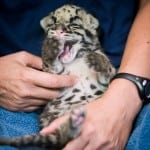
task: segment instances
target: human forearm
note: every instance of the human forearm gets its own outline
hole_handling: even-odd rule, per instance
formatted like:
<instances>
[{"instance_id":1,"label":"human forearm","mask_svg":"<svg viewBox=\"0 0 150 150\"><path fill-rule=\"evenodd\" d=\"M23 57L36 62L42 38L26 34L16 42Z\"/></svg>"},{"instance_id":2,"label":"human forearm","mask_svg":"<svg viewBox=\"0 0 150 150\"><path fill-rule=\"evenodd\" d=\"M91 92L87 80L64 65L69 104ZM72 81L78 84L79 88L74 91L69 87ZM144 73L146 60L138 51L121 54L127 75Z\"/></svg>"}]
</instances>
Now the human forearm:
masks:
<instances>
[{"instance_id":1,"label":"human forearm","mask_svg":"<svg viewBox=\"0 0 150 150\"><path fill-rule=\"evenodd\" d=\"M125 72L145 77L150 78L150 63L149 59L150 55L150 9L150 2L148 1L141 4L143 5L139 11L133 24L129 35L125 49L125 51L119 71L120 72ZM112 82L106 95L106 96L113 97L113 101L119 103L122 107L123 105L126 111L127 108L128 117L134 119L140 110L142 103L138 94L138 92L135 85L131 82L127 80L123 79L117 79Z\"/></svg>"},{"instance_id":2,"label":"human forearm","mask_svg":"<svg viewBox=\"0 0 150 150\"><path fill-rule=\"evenodd\" d=\"M135 20L128 38L127 43L125 50L125 51L119 72L127 72L146 77L150 78L150 60L149 62L150 54L150 1L145 2L145 3L140 6L142 6Z\"/></svg>"}]
</instances>

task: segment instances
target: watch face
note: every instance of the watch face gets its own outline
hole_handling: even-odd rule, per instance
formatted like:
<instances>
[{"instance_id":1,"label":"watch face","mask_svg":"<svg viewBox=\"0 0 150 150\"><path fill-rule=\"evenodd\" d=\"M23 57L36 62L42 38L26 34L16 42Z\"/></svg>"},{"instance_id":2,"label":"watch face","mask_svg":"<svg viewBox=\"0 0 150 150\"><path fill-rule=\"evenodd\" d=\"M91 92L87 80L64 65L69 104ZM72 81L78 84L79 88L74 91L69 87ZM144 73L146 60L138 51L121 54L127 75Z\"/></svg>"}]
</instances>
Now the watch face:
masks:
<instances>
[{"instance_id":1,"label":"watch face","mask_svg":"<svg viewBox=\"0 0 150 150\"><path fill-rule=\"evenodd\" d=\"M145 89L145 95L149 101L150 99L150 81L149 81L146 86Z\"/></svg>"}]
</instances>

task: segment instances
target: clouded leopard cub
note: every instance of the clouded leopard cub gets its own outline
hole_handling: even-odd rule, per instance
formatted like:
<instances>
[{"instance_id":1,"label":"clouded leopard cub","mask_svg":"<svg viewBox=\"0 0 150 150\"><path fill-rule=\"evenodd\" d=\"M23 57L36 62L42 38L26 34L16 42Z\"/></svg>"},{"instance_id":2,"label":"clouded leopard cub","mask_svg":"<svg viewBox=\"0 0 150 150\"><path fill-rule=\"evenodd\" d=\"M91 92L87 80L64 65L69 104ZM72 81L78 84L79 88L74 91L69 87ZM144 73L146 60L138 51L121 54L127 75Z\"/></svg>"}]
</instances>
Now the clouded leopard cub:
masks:
<instances>
[{"instance_id":1,"label":"clouded leopard cub","mask_svg":"<svg viewBox=\"0 0 150 150\"><path fill-rule=\"evenodd\" d=\"M40 117L41 126L42 128L48 126L54 119L67 113L71 112L70 118L60 127L56 133L48 136L36 135L31 135L19 138L9 139L0 139L0 145L5 144L21 147L22 146L34 145L54 149L60 149L70 140L78 135L80 131L80 128L85 117L85 108L81 107L81 106L94 100L101 96L107 88L110 80L115 73L115 69L114 69L106 55L102 51L100 43L98 38L98 34L97 30L99 25L98 20L81 8L73 5L64 5L41 20L41 25L46 33L46 37L42 48L43 70L50 73L59 74L73 74L79 76L79 81L73 87L62 89L61 96L53 100L49 101Z\"/></svg>"}]
</instances>

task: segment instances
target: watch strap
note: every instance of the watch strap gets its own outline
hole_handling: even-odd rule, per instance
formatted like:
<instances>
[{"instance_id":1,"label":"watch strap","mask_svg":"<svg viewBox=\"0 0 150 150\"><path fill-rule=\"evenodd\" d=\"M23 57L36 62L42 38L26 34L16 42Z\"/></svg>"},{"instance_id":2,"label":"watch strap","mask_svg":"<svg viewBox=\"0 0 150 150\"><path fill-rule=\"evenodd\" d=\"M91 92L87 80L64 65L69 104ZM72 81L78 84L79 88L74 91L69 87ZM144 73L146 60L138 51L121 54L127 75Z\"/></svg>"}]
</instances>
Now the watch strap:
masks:
<instances>
[{"instance_id":1,"label":"watch strap","mask_svg":"<svg viewBox=\"0 0 150 150\"><path fill-rule=\"evenodd\" d=\"M139 96L142 101L148 103L146 102L150 102L150 98L146 97L145 92L145 87L148 82L149 82L150 85L150 79L138 76L128 73L119 73L117 74L113 77L111 81L115 79L120 78L126 79L130 81L135 84L136 87L138 91Z\"/></svg>"}]
</instances>

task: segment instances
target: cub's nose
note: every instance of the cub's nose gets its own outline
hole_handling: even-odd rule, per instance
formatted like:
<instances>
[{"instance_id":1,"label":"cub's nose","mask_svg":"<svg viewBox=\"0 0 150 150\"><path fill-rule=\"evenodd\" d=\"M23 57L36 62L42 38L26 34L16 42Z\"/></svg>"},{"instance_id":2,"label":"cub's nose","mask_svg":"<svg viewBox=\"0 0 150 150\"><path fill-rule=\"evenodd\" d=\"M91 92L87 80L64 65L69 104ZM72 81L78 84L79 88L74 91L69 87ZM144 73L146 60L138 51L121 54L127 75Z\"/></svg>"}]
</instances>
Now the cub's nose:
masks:
<instances>
[{"instance_id":1,"label":"cub's nose","mask_svg":"<svg viewBox=\"0 0 150 150\"><path fill-rule=\"evenodd\" d=\"M55 32L57 36L60 36L65 32L61 29L57 29Z\"/></svg>"}]
</instances>

